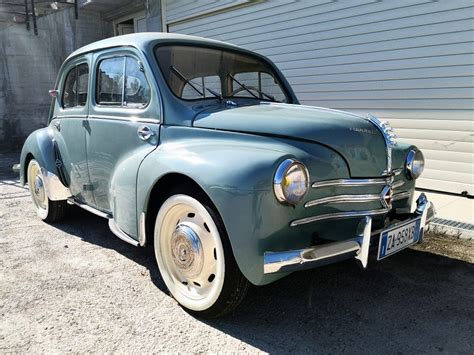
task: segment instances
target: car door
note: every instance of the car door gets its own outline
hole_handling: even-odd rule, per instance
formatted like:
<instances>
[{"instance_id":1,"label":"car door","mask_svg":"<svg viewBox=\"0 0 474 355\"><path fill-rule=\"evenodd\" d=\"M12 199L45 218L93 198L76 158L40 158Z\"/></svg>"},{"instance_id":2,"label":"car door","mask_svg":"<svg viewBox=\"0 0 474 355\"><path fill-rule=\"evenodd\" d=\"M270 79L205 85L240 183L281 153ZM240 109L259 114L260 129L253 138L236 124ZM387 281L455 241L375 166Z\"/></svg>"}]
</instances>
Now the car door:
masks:
<instances>
[{"instance_id":1,"label":"car door","mask_svg":"<svg viewBox=\"0 0 474 355\"><path fill-rule=\"evenodd\" d=\"M84 122L86 121L88 113L88 105L90 98L88 92L89 88L90 64L91 55L87 55L75 59L67 63L61 72L56 93L56 98L53 107L53 115L50 124L55 146L54 153L60 179L70 190L75 199L88 204L93 203L93 194L86 189L90 183L86 155L86 142Z\"/></svg>"},{"instance_id":2,"label":"car door","mask_svg":"<svg viewBox=\"0 0 474 355\"><path fill-rule=\"evenodd\" d=\"M116 225L126 233L136 237L138 228L136 210L136 179L139 166L145 156L155 149L159 141L160 113L160 103L158 94L154 87L154 79L146 62L140 57L140 53L132 50L114 49L97 54L94 59L94 92L86 129L86 146L90 179L96 208L112 213Z\"/></svg>"}]
</instances>

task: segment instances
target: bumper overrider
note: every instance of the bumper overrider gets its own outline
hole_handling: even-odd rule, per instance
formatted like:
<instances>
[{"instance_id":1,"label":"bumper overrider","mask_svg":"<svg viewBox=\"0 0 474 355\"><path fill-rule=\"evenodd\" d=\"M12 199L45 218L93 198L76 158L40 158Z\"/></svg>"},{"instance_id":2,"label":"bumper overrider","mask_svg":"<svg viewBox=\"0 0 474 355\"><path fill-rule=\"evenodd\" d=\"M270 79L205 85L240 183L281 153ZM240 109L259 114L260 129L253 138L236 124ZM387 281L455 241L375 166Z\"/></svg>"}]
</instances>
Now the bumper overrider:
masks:
<instances>
[{"instance_id":1,"label":"bumper overrider","mask_svg":"<svg viewBox=\"0 0 474 355\"><path fill-rule=\"evenodd\" d=\"M348 259L353 258L365 269L368 263L369 247L371 243L371 237L380 235L382 230L372 230L372 216L364 216L359 224L354 238L345 241L333 242L313 247L303 249L277 252L264 252L264 273L268 274L282 272L289 272L306 269L329 264ZM421 243L423 238L423 234L428 224L435 217L435 209L433 204L426 197L422 192L417 201L417 205L415 211L410 214L404 214L402 219L397 219L392 223L383 228L394 228L405 223L410 220L420 218L420 233L417 243Z\"/></svg>"}]
</instances>

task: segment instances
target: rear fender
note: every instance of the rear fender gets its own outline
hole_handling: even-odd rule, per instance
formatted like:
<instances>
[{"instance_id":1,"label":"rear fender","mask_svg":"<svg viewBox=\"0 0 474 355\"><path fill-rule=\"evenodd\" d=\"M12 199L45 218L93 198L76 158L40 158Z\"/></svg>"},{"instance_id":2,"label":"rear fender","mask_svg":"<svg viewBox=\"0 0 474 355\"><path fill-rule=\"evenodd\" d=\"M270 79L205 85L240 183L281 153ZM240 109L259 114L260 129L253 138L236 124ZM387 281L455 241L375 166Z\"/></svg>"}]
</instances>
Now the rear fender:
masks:
<instances>
[{"instance_id":1,"label":"rear fender","mask_svg":"<svg viewBox=\"0 0 474 355\"><path fill-rule=\"evenodd\" d=\"M59 200L64 200L71 196L69 189L61 182L56 164L57 160L57 154L55 151L55 144L51 130L48 128L42 128L31 133L26 140L23 146L20 158L20 183L24 186L27 182L27 170L30 159L35 159L39 164L41 168L44 180L45 186L49 199L54 201Z\"/></svg>"}]
</instances>

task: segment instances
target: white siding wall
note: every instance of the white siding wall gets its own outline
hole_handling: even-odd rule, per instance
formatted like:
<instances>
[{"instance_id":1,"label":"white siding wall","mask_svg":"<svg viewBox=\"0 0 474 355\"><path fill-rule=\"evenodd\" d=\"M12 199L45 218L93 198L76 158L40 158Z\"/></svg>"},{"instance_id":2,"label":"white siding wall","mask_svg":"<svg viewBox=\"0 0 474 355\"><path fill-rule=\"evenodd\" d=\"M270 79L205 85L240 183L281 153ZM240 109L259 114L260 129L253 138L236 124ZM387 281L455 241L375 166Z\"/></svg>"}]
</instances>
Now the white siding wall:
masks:
<instances>
[{"instance_id":1,"label":"white siding wall","mask_svg":"<svg viewBox=\"0 0 474 355\"><path fill-rule=\"evenodd\" d=\"M401 139L415 144L423 150L427 161L425 173L418 183L418 187L458 193L465 191L474 195L474 18L474 2L469 0L435 1L412 0L382 1L361 0L333 1L269 1L253 3L247 6L234 7L222 12L222 7L228 6L231 1L217 2L180 0L167 3L167 18L169 31L195 35L227 41L258 52L271 58L286 76L303 104L335 108L363 114L369 112L391 122ZM221 11L196 18L186 18L194 13L212 11L213 6Z\"/></svg>"}]
</instances>

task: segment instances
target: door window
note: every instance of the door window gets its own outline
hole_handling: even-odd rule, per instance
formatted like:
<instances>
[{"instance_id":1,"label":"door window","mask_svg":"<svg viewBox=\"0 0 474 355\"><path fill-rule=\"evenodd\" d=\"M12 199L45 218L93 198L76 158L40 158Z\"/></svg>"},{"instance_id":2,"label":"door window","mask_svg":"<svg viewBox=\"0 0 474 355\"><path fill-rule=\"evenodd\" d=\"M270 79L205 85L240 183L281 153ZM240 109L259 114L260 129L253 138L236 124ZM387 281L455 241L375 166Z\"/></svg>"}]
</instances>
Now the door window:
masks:
<instances>
[{"instance_id":1,"label":"door window","mask_svg":"<svg viewBox=\"0 0 474 355\"><path fill-rule=\"evenodd\" d=\"M150 88L144 74L143 67L140 62L130 57L122 56L102 60L99 65L97 83L96 101L100 105L113 105L123 107L143 107L148 104L150 97Z\"/></svg>"},{"instance_id":2,"label":"door window","mask_svg":"<svg viewBox=\"0 0 474 355\"><path fill-rule=\"evenodd\" d=\"M143 71L143 66L135 59L130 57L126 57L126 64L125 68L126 72L125 81L125 93L124 104L127 106L146 106L149 100L150 96L150 89L149 87Z\"/></svg>"},{"instance_id":3,"label":"door window","mask_svg":"<svg viewBox=\"0 0 474 355\"><path fill-rule=\"evenodd\" d=\"M62 100L62 107L66 109L81 106L85 106L87 101L88 83L88 76L89 72L88 65L85 63L76 66L69 71L66 77L63 88L61 102Z\"/></svg>"}]
</instances>

